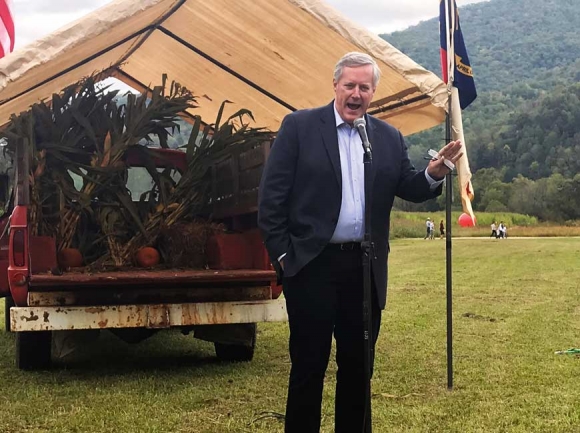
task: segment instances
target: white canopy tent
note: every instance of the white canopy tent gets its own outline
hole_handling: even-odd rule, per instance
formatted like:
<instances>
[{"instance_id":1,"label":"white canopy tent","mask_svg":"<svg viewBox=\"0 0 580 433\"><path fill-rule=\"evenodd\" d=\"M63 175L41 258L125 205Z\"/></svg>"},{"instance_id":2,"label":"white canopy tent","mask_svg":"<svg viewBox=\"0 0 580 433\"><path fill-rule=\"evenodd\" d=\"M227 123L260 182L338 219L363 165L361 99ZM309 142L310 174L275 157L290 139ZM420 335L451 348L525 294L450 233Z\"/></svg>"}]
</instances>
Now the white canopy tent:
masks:
<instances>
[{"instance_id":1,"label":"white canopy tent","mask_svg":"<svg viewBox=\"0 0 580 433\"><path fill-rule=\"evenodd\" d=\"M376 59L383 74L369 112L410 134L443 122L447 100L446 85L436 76L420 66L382 39L350 21L320 0L116 0L104 7L0 60L0 125L5 124L12 113L20 113L35 103L90 74L102 71L102 77L114 77L141 91L160 83L163 74L185 86L198 98L199 107L191 112L210 122L215 119L220 104L227 99L234 103L227 106L227 115L245 107L253 112L257 125L277 130L283 117L293 110L323 105L333 99L332 74L336 61L348 51L365 51Z\"/></svg>"}]
</instances>

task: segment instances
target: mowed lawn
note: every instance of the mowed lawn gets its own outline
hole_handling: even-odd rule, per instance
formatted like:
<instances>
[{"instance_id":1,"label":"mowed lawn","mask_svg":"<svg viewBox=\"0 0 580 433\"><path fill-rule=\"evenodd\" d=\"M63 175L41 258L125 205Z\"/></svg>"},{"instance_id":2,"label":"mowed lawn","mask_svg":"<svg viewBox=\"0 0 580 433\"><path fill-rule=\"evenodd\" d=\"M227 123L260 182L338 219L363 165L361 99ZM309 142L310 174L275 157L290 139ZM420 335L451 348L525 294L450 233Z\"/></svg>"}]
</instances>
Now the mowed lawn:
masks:
<instances>
[{"instance_id":1,"label":"mowed lawn","mask_svg":"<svg viewBox=\"0 0 580 433\"><path fill-rule=\"evenodd\" d=\"M558 350L580 347L580 239L562 238L492 240L493 239L455 239L453 246L455 389L449 392L446 385L445 241L401 240L391 242L389 301L383 317L373 384L374 432L580 432L580 357L553 354ZM127 345L106 332L48 372L20 372L14 368L14 341L12 335L0 332L0 373L2 377L0 433L21 432L282 432L282 422L264 412L283 412L289 363L287 352L287 324L259 324L259 338L255 361L245 364L219 364L215 359L212 345L175 332L160 333L139 345ZM328 371L323 412L323 432L333 432L333 400L336 366L332 361Z\"/></svg>"}]
</instances>

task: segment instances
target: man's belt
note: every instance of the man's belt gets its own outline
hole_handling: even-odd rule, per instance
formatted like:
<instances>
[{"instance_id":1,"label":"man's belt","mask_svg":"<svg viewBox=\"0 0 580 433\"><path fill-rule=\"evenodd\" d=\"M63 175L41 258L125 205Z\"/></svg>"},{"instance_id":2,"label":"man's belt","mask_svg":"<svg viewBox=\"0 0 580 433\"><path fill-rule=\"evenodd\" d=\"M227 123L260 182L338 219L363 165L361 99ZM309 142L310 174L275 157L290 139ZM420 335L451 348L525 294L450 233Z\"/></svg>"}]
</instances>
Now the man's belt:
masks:
<instances>
[{"instance_id":1,"label":"man's belt","mask_svg":"<svg viewBox=\"0 0 580 433\"><path fill-rule=\"evenodd\" d=\"M359 242L347 242L345 243L331 243L327 244L326 248L333 250L349 251L356 250L360 250L361 248L361 243Z\"/></svg>"}]
</instances>

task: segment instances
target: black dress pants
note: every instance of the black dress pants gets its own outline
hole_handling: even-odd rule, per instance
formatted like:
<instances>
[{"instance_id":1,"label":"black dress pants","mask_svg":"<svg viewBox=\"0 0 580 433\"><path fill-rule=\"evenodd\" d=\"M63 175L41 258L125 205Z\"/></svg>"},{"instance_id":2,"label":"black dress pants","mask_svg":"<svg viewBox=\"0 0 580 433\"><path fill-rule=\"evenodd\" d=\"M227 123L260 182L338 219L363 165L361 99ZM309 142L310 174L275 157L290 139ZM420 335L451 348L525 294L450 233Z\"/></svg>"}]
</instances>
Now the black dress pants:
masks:
<instances>
[{"instance_id":1,"label":"black dress pants","mask_svg":"<svg viewBox=\"0 0 580 433\"><path fill-rule=\"evenodd\" d=\"M334 245L328 247L294 277L285 278L283 284L287 307L290 331L289 347L291 362L285 426L285 433L318 433L320 429L323 383L330 355L333 335L336 341L337 383L335 401L335 433L361 433L365 416L365 383L363 327L362 313L363 287L362 250L341 250ZM376 290L373 283L371 318L372 334L372 362L374 362L374 349L380 326L381 313L376 300Z\"/></svg>"}]
</instances>

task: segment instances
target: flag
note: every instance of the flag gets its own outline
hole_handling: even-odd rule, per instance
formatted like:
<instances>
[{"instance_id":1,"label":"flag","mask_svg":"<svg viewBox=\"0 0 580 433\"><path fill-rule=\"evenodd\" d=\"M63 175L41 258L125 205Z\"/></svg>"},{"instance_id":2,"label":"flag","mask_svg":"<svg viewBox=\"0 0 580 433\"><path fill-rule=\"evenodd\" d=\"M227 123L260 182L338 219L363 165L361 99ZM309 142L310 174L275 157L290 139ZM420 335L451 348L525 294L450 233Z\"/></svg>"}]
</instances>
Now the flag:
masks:
<instances>
[{"instance_id":1,"label":"flag","mask_svg":"<svg viewBox=\"0 0 580 433\"><path fill-rule=\"evenodd\" d=\"M477 95L472 70L460 26L458 9L455 0L452 1L453 9L451 11L451 0L440 0L440 39L442 72L444 81L448 83L449 72L448 68L449 54L454 52L454 61L453 86L458 89L461 109L465 109L468 106L476 99ZM446 19L446 2L449 1L449 14L456 19L454 24L451 19ZM447 34L453 34L450 39L451 46L449 48Z\"/></svg>"},{"instance_id":2,"label":"flag","mask_svg":"<svg viewBox=\"0 0 580 433\"><path fill-rule=\"evenodd\" d=\"M477 95L472 70L465 46L459 22L459 16L455 0L440 0L440 40L442 69L444 81L448 84L450 95L450 112L451 134L452 139L461 141L464 145L463 154L456 164L461 199L463 211L471 216L472 220L476 222L471 203L474 198L474 192L471 180L472 176L467 155L467 147L463 131L462 118L462 110L472 103ZM454 81L449 84L449 76Z\"/></svg>"},{"instance_id":3,"label":"flag","mask_svg":"<svg viewBox=\"0 0 580 433\"><path fill-rule=\"evenodd\" d=\"M15 31L13 18L10 10L8 0L0 0L0 58L1 58L13 51L14 47L15 39Z\"/></svg>"}]
</instances>

